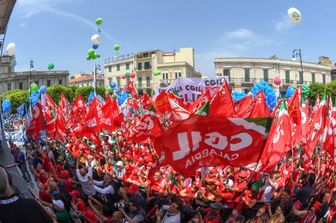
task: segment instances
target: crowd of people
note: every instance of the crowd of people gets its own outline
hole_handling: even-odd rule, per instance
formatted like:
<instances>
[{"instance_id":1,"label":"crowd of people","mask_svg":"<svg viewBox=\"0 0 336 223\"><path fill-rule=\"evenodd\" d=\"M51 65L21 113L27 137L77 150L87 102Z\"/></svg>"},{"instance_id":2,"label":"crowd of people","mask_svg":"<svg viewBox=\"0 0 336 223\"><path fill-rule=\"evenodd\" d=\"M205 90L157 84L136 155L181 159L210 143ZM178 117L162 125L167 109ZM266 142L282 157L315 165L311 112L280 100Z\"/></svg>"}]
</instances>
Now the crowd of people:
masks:
<instances>
[{"instance_id":1,"label":"crowd of people","mask_svg":"<svg viewBox=\"0 0 336 223\"><path fill-rule=\"evenodd\" d=\"M95 145L86 141L79 145L69 143L64 145L50 139L44 142L33 140L25 144L26 155L15 144L11 143L11 149L24 174L29 174L28 169L24 169L25 163L29 163L28 167L39 184L39 195L36 199L54 222L134 222L177 223L182 222L195 223L248 222L252 223L311 222L335 222L336 216L335 169L332 161L327 154L317 148L312 159L305 159L301 149L295 149L284 156L278 165L267 173L259 173L256 168L250 169L245 167L235 168L228 166L223 166L204 168L195 173L193 177L184 177L169 166L156 166L156 154L149 144L132 144L123 139L116 131L108 135L102 136L102 147L99 151Z\"/></svg>"}]
</instances>

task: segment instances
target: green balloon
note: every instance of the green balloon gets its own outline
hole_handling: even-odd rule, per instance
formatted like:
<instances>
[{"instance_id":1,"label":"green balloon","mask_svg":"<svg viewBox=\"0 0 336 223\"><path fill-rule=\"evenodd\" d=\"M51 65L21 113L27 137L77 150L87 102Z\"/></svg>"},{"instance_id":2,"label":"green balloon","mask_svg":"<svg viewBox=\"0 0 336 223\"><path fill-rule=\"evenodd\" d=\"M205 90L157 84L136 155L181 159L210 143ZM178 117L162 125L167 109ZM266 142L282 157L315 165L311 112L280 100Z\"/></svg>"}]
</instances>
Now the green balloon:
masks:
<instances>
[{"instance_id":1,"label":"green balloon","mask_svg":"<svg viewBox=\"0 0 336 223\"><path fill-rule=\"evenodd\" d=\"M120 45L119 44L115 44L113 47L115 51L119 51L120 49Z\"/></svg>"},{"instance_id":2,"label":"green balloon","mask_svg":"<svg viewBox=\"0 0 336 223\"><path fill-rule=\"evenodd\" d=\"M112 87L109 86L107 89L109 93L112 93L113 91Z\"/></svg>"},{"instance_id":3,"label":"green balloon","mask_svg":"<svg viewBox=\"0 0 336 223\"><path fill-rule=\"evenodd\" d=\"M50 70L54 69L55 65L53 63L49 63L48 66L49 71Z\"/></svg>"},{"instance_id":4,"label":"green balloon","mask_svg":"<svg viewBox=\"0 0 336 223\"><path fill-rule=\"evenodd\" d=\"M128 72L125 73L126 78L130 78L130 73Z\"/></svg>"},{"instance_id":5,"label":"green balloon","mask_svg":"<svg viewBox=\"0 0 336 223\"><path fill-rule=\"evenodd\" d=\"M161 71L160 70L156 70L154 73L154 76L158 76L161 75Z\"/></svg>"},{"instance_id":6,"label":"green balloon","mask_svg":"<svg viewBox=\"0 0 336 223\"><path fill-rule=\"evenodd\" d=\"M87 55L86 59L89 60L91 59L90 55Z\"/></svg>"},{"instance_id":7,"label":"green balloon","mask_svg":"<svg viewBox=\"0 0 336 223\"><path fill-rule=\"evenodd\" d=\"M96 19L96 23L97 25L101 25L103 23L103 19L100 17Z\"/></svg>"},{"instance_id":8,"label":"green balloon","mask_svg":"<svg viewBox=\"0 0 336 223\"><path fill-rule=\"evenodd\" d=\"M307 98L309 94L310 90L309 86L305 85L307 84L302 84L302 98L303 100Z\"/></svg>"},{"instance_id":9,"label":"green balloon","mask_svg":"<svg viewBox=\"0 0 336 223\"><path fill-rule=\"evenodd\" d=\"M37 92L38 90L38 85L36 83L32 83L31 86L31 91L33 92Z\"/></svg>"},{"instance_id":10,"label":"green balloon","mask_svg":"<svg viewBox=\"0 0 336 223\"><path fill-rule=\"evenodd\" d=\"M88 55L92 56L91 57L97 52L93 49L91 47L88 51Z\"/></svg>"}]
</instances>

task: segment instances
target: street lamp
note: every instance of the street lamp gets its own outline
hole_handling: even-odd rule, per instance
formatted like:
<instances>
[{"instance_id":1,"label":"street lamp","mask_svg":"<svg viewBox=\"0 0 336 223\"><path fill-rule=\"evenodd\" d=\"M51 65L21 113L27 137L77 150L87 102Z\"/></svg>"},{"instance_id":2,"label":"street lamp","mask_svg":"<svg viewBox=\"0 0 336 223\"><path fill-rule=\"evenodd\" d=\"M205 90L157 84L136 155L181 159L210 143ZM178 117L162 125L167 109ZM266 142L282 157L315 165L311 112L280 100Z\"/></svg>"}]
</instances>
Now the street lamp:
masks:
<instances>
[{"instance_id":1,"label":"street lamp","mask_svg":"<svg viewBox=\"0 0 336 223\"><path fill-rule=\"evenodd\" d=\"M294 62L296 59L299 59L300 62L301 72L303 76L303 69L302 58L301 49L294 49L293 51L293 55L292 55L293 57L292 58Z\"/></svg>"},{"instance_id":2,"label":"street lamp","mask_svg":"<svg viewBox=\"0 0 336 223\"><path fill-rule=\"evenodd\" d=\"M94 68L94 78L93 76L94 80L94 93L96 97L97 95L97 73L100 73L101 72L101 68L99 64L98 66L97 63Z\"/></svg>"}]
</instances>

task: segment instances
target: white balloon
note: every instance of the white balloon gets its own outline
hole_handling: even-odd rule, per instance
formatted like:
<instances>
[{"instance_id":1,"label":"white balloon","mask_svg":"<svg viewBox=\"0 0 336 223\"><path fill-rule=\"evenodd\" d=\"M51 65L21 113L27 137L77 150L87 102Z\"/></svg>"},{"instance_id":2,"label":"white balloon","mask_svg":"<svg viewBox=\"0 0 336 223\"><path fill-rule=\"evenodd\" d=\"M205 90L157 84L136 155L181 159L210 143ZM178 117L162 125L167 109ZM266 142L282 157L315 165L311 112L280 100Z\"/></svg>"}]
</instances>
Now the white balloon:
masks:
<instances>
[{"instance_id":1,"label":"white balloon","mask_svg":"<svg viewBox=\"0 0 336 223\"><path fill-rule=\"evenodd\" d=\"M14 56L16 51L16 48L15 43L9 43L6 49L8 55L10 56Z\"/></svg>"},{"instance_id":2,"label":"white balloon","mask_svg":"<svg viewBox=\"0 0 336 223\"><path fill-rule=\"evenodd\" d=\"M93 36L92 34L91 40L92 44L96 44L99 45L101 40L101 39L100 35L96 34L94 34Z\"/></svg>"},{"instance_id":3,"label":"white balloon","mask_svg":"<svg viewBox=\"0 0 336 223\"><path fill-rule=\"evenodd\" d=\"M299 24L300 23L302 18L301 13L298 9L294 8L290 8L289 10L288 8L288 16L291 21L292 22L296 24Z\"/></svg>"}]
</instances>

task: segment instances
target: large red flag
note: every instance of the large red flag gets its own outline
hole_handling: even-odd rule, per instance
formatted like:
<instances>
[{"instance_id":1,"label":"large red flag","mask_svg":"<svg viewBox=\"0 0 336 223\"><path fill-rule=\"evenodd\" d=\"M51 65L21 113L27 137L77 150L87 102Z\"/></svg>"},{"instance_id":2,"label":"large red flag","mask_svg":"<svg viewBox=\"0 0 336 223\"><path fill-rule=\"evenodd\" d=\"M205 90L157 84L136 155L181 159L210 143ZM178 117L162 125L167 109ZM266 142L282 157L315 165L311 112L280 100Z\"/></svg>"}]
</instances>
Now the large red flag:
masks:
<instances>
[{"instance_id":1,"label":"large red flag","mask_svg":"<svg viewBox=\"0 0 336 223\"><path fill-rule=\"evenodd\" d=\"M40 103L36 103L36 106L32 108L32 118L26 131L27 136L28 135L32 135L36 138L38 138L40 135L40 131L43 130L43 119L42 106Z\"/></svg>"},{"instance_id":2,"label":"large red flag","mask_svg":"<svg viewBox=\"0 0 336 223\"><path fill-rule=\"evenodd\" d=\"M248 118L250 115L254 107L254 103L252 99L251 95L247 95L247 96L235 102L235 117L240 118Z\"/></svg>"},{"instance_id":3,"label":"large red flag","mask_svg":"<svg viewBox=\"0 0 336 223\"><path fill-rule=\"evenodd\" d=\"M143 108L145 109L149 109L153 104L153 103L148 94L146 92L141 98L140 100Z\"/></svg>"},{"instance_id":4,"label":"large red flag","mask_svg":"<svg viewBox=\"0 0 336 223\"><path fill-rule=\"evenodd\" d=\"M311 115L309 130L307 141L306 152L309 157L314 151L316 145L323 131L325 122L326 110L326 93L321 101L320 102L319 98L317 99Z\"/></svg>"},{"instance_id":5,"label":"large red flag","mask_svg":"<svg viewBox=\"0 0 336 223\"><path fill-rule=\"evenodd\" d=\"M135 99L139 99L139 97L137 93L136 89L135 89L132 81L128 81L128 89L132 97L137 98Z\"/></svg>"},{"instance_id":6,"label":"large red flag","mask_svg":"<svg viewBox=\"0 0 336 223\"><path fill-rule=\"evenodd\" d=\"M206 116L195 115L186 120L176 122L164 133L154 140L154 146L159 152L164 151L167 161L175 170L186 176L194 174L196 170L202 167L223 165L238 166L244 166L256 162L266 141L267 134L264 126L255 124L252 119L248 121L244 119L229 118Z\"/></svg>"},{"instance_id":7,"label":"large red flag","mask_svg":"<svg viewBox=\"0 0 336 223\"><path fill-rule=\"evenodd\" d=\"M266 100L265 95L263 90L262 90L258 92L252 100L253 100L254 107L250 115L249 114L249 118L256 118L267 117L271 117L271 114L269 109L266 104Z\"/></svg>"},{"instance_id":8,"label":"large red flag","mask_svg":"<svg viewBox=\"0 0 336 223\"><path fill-rule=\"evenodd\" d=\"M336 107L332 105L332 100L330 99L329 98L328 115L325 122L325 128L323 134L323 141L322 139L323 144L322 148L329 153L332 158L333 161L336 162L336 143L335 139L336 135Z\"/></svg>"},{"instance_id":9,"label":"large red flag","mask_svg":"<svg viewBox=\"0 0 336 223\"><path fill-rule=\"evenodd\" d=\"M292 128L292 121L288 113L286 108L285 101L283 101L278 116L273 123L269 134L268 139L261 157L262 169L260 170L268 170L276 165L280 160L284 153L285 153L292 147L290 147L292 135L291 136Z\"/></svg>"},{"instance_id":10,"label":"large red flag","mask_svg":"<svg viewBox=\"0 0 336 223\"><path fill-rule=\"evenodd\" d=\"M149 137L156 137L160 135L161 133L161 128L160 123L154 112L149 111L138 121L130 128L129 138L134 142L140 142L148 138Z\"/></svg>"},{"instance_id":11,"label":"large red flag","mask_svg":"<svg viewBox=\"0 0 336 223\"><path fill-rule=\"evenodd\" d=\"M96 133L101 131L100 127L97 109L97 106L99 103L97 98L94 98L91 102L91 104L89 108L89 110L81 125L80 131L77 133L82 134L86 134L91 132Z\"/></svg>"},{"instance_id":12,"label":"large red flag","mask_svg":"<svg viewBox=\"0 0 336 223\"><path fill-rule=\"evenodd\" d=\"M188 111L192 114L194 114L200 110L206 103L210 101L210 94L209 90L204 90L204 91L200 97L193 103L188 107Z\"/></svg>"},{"instance_id":13,"label":"large red flag","mask_svg":"<svg viewBox=\"0 0 336 223\"><path fill-rule=\"evenodd\" d=\"M233 117L235 113L234 106L229 86L226 80L225 80L222 85L212 97L211 101L210 102L210 116Z\"/></svg>"},{"instance_id":14,"label":"large red flag","mask_svg":"<svg viewBox=\"0 0 336 223\"><path fill-rule=\"evenodd\" d=\"M100 128L112 131L116 129L115 128L113 118L113 112L114 107L112 103L112 101L109 95L107 95L104 105L100 108L98 112L98 116L100 120Z\"/></svg>"},{"instance_id":15,"label":"large red flag","mask_svg":"<svg viewBox=\"0 0 336 223\"><path fill-rule=\"evenodd\" d=\"M69 102L64 95L62 91L61 96L58 107L65 117L67 117L69 112L69 104L70 104Z\"/></svg>"},{"instance_id":16,"label":"large red flag","mask_svg":"<svg viewBox=\"0 0 336 223\"><path fill-rule=\"evenodd\" d=\"M301 126L302 119L301 114L301 86L299 86L294 93L294 94L288 101L288 113L291 118L293 122L292 144L294 147L299 144L302 139Z\"/></svg>"}]
</instances>

